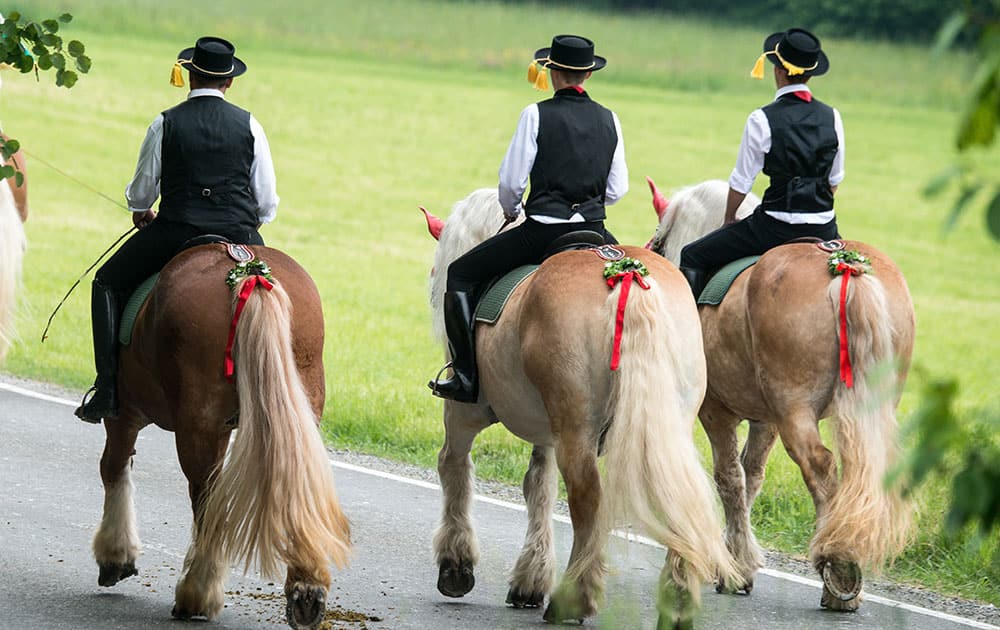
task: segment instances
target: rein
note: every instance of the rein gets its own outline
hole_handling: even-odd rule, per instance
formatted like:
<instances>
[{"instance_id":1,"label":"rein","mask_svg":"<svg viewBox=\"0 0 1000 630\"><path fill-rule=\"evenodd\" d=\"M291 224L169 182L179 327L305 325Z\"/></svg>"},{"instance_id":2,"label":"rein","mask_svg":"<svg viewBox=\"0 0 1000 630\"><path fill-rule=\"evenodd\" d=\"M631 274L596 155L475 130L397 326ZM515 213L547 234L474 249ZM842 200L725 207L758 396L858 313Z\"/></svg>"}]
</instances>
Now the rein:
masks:
<instances>
[{"instance_id":1,"label":"rein","mask_svg":"<svg viewBox=\"0 0 1000 630\"><path fill-rule=\"evenodd\" d=\"M60 301L49 317L41 338L41 342L45 342L48 336L48 332L55 316L70 295L85 277L116 247L137 228L133 226L124 233L95 260L80 276L73 284ZM122 209L129 210L128 207L82 181L74 177L47 161L21 147L20 151L53 170L67 179L107 200Z\"/></svg>"}]
</instances>

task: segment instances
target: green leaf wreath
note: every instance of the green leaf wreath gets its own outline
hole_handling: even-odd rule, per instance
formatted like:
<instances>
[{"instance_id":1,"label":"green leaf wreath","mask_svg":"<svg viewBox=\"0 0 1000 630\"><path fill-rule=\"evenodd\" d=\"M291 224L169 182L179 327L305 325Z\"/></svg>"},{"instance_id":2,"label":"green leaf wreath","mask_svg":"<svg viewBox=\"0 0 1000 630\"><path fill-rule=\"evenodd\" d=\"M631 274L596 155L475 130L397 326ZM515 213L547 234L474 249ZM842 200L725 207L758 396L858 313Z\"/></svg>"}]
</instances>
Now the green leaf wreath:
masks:
<instances>
[{"instance_id":1,"label":"green leaf wreath","mask_svg":"<svg viewBox=\"0 0 1000 630\"><path fill-rule=\"evenodd\" d=\"M859 270L863 273L870 273L872 269L870 259L866 256L855 250L840 250L831 253L828 258L828 268L831 274L839 276L841 272L837 270L838 265L842 263Z\"/></svg>"},{"instance_id":2,"label":"green leaf wreath","mask_svg":"<svg viewBox=\"0 0 1000 630\"><path fill-rule=\"evenodd\" d=\"M258 275L262 276L268 280L273 281L270 268L267 263L261 260L254 260L246 262L240 262L233 268L228 273L226 280L227 285L231 288L235 287L239 283L241 279L250 275Z\"/></svg>"},{"instance_id":3,"label":"green leaf wreath","mask_svg":"<svg viewBox=\"0 0 1000 630\"><path fill-rule=\"evenodd\" d=\"M603 275L606 279L611 278L620 274L634 271L642 276L646 276L650 273L643 262L635 258L625 257L619 260L605 263Z\"/></svg>"}]
</instances>

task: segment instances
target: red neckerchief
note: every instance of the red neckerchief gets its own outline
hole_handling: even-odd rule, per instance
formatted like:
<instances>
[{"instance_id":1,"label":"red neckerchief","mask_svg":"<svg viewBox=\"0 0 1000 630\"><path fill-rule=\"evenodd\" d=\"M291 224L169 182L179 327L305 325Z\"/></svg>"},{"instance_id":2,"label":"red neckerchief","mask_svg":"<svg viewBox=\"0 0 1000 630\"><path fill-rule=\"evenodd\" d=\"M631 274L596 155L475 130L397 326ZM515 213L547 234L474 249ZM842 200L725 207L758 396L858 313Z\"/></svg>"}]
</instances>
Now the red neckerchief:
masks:
<instances>
[{"instance_id":1,"label":"red neckerchief","mask_svg":"<svg viewBox=\"0 0 1000 630\"><path fill-rule=\"evenodd\" d=\"M811 92L807 90L798 90L790 93L798 98L806 102L811 102L812 96Z\"/></svg>"},{"instance_id":2,"label":"red neckerchief","mask_svg":"<svg viewBox=\"0 0 1000 630\"><path fill-rule=\"evenodd\" d=\"M583 94L585 90L584 89L581 85L573 85L569 87L574 90L579 94Z\"/></svg>"}]
</instances>

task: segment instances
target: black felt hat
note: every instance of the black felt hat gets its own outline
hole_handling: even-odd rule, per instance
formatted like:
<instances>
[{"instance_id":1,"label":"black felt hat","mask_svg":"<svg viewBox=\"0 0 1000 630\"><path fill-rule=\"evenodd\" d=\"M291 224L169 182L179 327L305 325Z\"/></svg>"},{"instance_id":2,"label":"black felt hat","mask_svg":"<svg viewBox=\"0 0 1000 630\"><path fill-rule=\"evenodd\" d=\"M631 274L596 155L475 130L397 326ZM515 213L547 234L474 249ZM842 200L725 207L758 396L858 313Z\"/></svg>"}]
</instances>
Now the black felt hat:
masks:
<instances>
[{"instance_id":1,"label":"black felt hat","mask_svg":"<svg viewBox=\"0 0 1000 630\"><path fill-rule=\"evenodd\" d=\"M829 61L822 49L819 39L809 31L799 28L793 28L786 31L774 33L766 38L763 45L763 52L753 70L751 75L757 78L763 78L763 60L766 56L774 65L785 68L791 77L798 76L806 77L822 75L829 69Z\"/></svg>"},{"instance_id":2,"label":"black felt hat","mask_svg":"<svg viewBox=\"0 0 1000 630\"><path fill-rule=\"evenodd\" d=\"M177 60L185 69L203 76L213 78L224 78L240 76L245 72L247 68L244 62L235 57L235 47L227 40L216 37L203 37L198 39L194 47L187 48L178 53Z\"/></svg>"},{"instance_id":3,"label":"black felt hat","mask_svg":"<svg viewBox=\"0 0 1000 630\"><path fill-rule=\"evenodd\" d=\"M582 72L599 70L606 66L607 60L594 54L594 44L591 40L584 37L572 35L557 35L553 39L550 47L537 50L534 56L535 63L547 67L561 70Z\"/></svg>"}]
</instances>

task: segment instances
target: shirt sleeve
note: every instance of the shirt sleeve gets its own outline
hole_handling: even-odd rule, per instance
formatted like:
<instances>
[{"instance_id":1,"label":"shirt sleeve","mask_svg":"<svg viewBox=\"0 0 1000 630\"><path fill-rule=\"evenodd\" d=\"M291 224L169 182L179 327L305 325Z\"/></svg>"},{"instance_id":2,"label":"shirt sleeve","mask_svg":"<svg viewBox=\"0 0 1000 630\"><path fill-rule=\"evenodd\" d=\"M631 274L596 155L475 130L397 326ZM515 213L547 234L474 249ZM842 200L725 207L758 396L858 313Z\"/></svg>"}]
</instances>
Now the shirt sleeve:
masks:
<instances>
[{"instance_id":1,"label":"shirt sleeve","mask_svg":"<svg viewBox=\"0 0 1000 630\"><path fill-rule=\"evenodd\" d=\"M616 114L612 112L613 119L618 139L607 181L605 200L606 205L612 205L624 196L629 191L628 170L625 158L625 150L623 136L619 119Z\"/></svg>"},{"instance_id":2,"label":"shirt sleeve","mask_svg":"<svg viewBox=\"0 0 1000 630\"><path fill-rule=\"evenodd\" d=\"M271 154L267 137L260 123L251 114L250 121L251 132L254 138L254 156L250 171L251 187L258 205L258 218L261 224L269 223L275 219L278 205L280 200L276 191L276 178Z\"/></svg>"},{"instance_id":3,"label":"shirt sleeve","mask_svg":"<svg viewBox=\"0 0 1000 630\"><path fill-rule=\"evenodd\" d=\"M756 176L763 170L765 154L771 149L771 135L769 125L763 110L757 109L748 117L744 130L735 165L729 179L729 186L734 190L741 193L749 193L752 189Z\"/></svg>"},{"instance_id":4,"label":"shirt sleeve","mask_svg":"<svg viewBox=\"0 0 1000 630\"><path fill-rule=\"evenodd\" d=\"M845 174L845 154L844 131L841 115L838 110L834 109L834 124L838 142L838 147L831 170L828 181L831 186L837 186L843 181Z\"/></svg>"},{"instance_id":5,"label":"shirt sleeve","mask_svg":"<svg viewBox=\"0 0 1000 630\"><path fill-rule=\"evenodd\" d=\"M135 172L131 182L126 186L125 195L129 209L134 212L145 212L151 208L159 196L162 170L161 154L162 150L163 118L160 114L149 126L140 148Z\"/></svg>"},{"instance_id":6,"label":"shirt sleeve","mask_svg":"<svg viewBox=\"0 0 1000 630\"><path fill-rule=\"evenodd\" d=\"M537 155L537 140L539 117L537 105L533 103L522 111L518 124L499 170L498 196L501 207L508 216L520 213L523 194L527 188L531 170Z\"/></svg>"}]
</instances>

